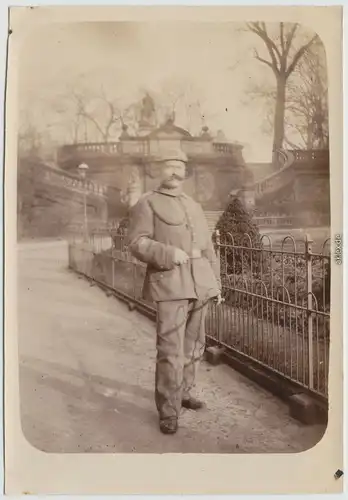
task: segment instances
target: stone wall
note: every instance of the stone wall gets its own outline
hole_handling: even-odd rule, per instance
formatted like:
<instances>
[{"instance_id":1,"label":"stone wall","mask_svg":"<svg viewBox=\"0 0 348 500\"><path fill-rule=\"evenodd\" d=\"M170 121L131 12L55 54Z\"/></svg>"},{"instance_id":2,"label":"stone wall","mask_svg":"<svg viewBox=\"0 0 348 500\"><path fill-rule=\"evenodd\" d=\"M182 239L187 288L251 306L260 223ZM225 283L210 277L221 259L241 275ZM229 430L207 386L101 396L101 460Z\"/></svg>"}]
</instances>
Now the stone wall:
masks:
<instances>
[{"instance_id":1,"label":"stone wall","mask_svg":"<svg viewBox=\"0 0 348 500\"><path fill-rule=\"evenodd\" d=\"M84 184L82 180L75 176L63 172L56 168L42 163L36 159L19 159L17 185L18 189L17 206L17 226L18 238L56 237L68 235L72 227L83 223L84 213L84 190L86 190L86 196L87 214L90 225L106 224L108 216L106 196L107 192L104 187L88 181Z\"/></svg>"},{"instance_id":2,"label":"stone wall","mask_svg":"<svg viewBox=\"0 0 348 500\"><path fill-rule=\"evenodd\" d=\"M246 183L245 167L241 165L231 165L228 160L218 161L212 159L208 161L200 161L192 162L189 176L185 182L184 187L185 192L201 203L205 210L223 210L228 202L230 190L242 188ZM123 212L122 200L126 204L127 193L131 192L135 199L143 193L158 187L158 178L156 174L156 168L151 168L151 163L141 159L129 158L115 163L108 162L100 165L90 164L89 176L100 182L109 186L113 191L112 197L108 201L109 213L112 219L117 214L117 210Z\"/></svg>"},{"instance_id":3,"label":"stone wall","mask_svg":"<svg viewBox=\"0 0 348 500\"><path fill-rule=\"evenodd\" d=\"M330 166L328 149L318 151L298 151L292 152L293 160L288 167L256 183L256 207L255 215L264 219L272 219L272 224L279 225L281 220L288 225L290 218L296 227L330 226Z\"/></svg>"},{"instance_id":4,"label":"stone wall","mask_svg":"<svg viewBox=\"0 0 348 500\"><path fill-rule=\"evenodd\" d=\"M59 165L66 171L76 170L78 164L83 162L88 164L90 177L111 187L120 192L120 198L131 204L143 193L158 187L158 179L155 174L158 167L154 160L159 151L168 147L173 148L177 147L185 151L189 159L189 169L191 173L184 186L186 192L202 204L205 210L223 210L228 202L230 191L244 187L250 174L243 157L242 146L232 143L214 142L205 126L200 137L193 137L186 131L169 122L163 126L155 129L144 138L132 137L125 130L119 142L112 143L102 143L67 145L60 148L58 155ZM112 208L109 204L109 212L117 215L117 203Z\"/></svg>"}]
</instances>

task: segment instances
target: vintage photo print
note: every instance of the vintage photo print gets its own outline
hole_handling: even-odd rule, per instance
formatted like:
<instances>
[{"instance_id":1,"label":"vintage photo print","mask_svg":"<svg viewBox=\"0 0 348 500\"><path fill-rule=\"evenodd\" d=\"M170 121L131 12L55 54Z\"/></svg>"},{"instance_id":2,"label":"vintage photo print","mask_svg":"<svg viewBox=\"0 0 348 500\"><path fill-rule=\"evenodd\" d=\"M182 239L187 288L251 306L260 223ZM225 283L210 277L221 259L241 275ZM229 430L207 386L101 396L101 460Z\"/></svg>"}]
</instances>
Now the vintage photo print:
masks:
<instances>
[{"instance_id":1,"label":"vintage photo print","mask_svg":"<svg viewBox=\"0 0 348 500\"><path fill-rule=\"evenodd\" d=\"M6 492L15 494L196 493L318 493L342 491L342 116L341 9L337 7L103 7L11 8L6 113L6 265L5 398Z\"/></svg>"}]
</instances>

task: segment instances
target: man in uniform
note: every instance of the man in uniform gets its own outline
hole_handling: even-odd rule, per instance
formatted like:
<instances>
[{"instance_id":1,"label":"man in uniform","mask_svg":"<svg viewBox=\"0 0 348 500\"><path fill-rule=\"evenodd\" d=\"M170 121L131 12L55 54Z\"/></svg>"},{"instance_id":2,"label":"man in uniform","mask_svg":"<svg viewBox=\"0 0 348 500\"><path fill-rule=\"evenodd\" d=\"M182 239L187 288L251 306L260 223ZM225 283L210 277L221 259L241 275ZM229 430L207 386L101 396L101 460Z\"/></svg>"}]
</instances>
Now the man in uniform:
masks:
<instances>
[{"instance_id":1,"label":"man in uniform","mask_svg":"<svg viewBox=\"0 0 348 500\"><path fill-rule=\"evenodd\" d=\"M182 186L186 176L187 157L181 150L164 153L159 157L161 182L159 188L143 195L131 210L128 238L129 248L134 257L148 265L143 288L143 298L157 303L157 350L155 399L160 421L160 430L166 434L173 434L177 431L179 415L182 407L194 410L200 409L204 404L193 396L191 392L194 387L198 365L204 352L205 342L205 319L209 300L216 296L221 303L221 287L219 267L202 207L183 192Z\"/></svg>"}]
</instances>

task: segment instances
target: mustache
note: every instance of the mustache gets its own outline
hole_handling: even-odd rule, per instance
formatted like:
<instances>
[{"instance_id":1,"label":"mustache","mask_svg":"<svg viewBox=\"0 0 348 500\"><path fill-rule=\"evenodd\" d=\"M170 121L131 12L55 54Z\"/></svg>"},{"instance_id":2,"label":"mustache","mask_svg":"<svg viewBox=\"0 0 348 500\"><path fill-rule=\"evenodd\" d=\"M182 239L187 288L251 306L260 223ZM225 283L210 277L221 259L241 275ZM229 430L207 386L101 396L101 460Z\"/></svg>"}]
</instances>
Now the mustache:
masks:
<instances>
[{"instance_id":1,"label":"mustache","mask_svg":"<svg viewBox=\"0 0 348 500\"><path fill-rule=\"evenodd\" d=\"M173 174L167 178L165 179L168 180L184 180L185 178L185 176L182 176L177 174Z\"/></svg>"}]
</instances>

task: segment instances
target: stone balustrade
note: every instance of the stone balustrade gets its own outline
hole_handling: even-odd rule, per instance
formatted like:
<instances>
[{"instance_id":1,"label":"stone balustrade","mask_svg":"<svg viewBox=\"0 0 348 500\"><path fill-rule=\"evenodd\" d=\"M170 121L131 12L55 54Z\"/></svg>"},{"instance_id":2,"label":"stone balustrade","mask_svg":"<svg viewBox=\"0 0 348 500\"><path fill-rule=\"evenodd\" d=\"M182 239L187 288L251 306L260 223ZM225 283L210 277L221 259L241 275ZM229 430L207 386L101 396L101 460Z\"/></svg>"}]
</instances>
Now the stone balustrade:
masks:
<instances>
[{"instance_id":1,"label":"stone balustrade","mask_svg":"<svg viewBox=\"0 0 348 500\"><path fill-rule=\"evenodd\" d=\"M295 227L296 225L297 218L296 217L286 216L267 216L263 217L253 217L253 222L259 227L271 227L275 228L286 227Z\"/></svg>"},{"instance_id":2,"label":"stone balustrade","mask_svg":"<svg viewBox=\"0 0 348 500\"><path fill-rule=\"evenodd\" d=\"M294 175L294 171L292 165L286 168L272 174L261 181L257 182L255 186L255 196L258 198L265 194L273 192L281 188L289 183L293 179Z\"/></svg>"},{"instance_id":3,"label":"stone balustrade","mask_svg":"<svg viewBox=\"0 0 348 500\"><path fill-rule=\"evenodd\" d=\"M292 157L292 161L285 167L271 174L255 184L255 191L256 197L260 197L268 193L278 190L290 182L296 174L294 169L302 168L304 167L308 170L314 169L318 170L319 167L325 166L329 167L329 150L311 150L307 151L301 150L292 150L287 152Z\"/></svg>"},{"instance_id":4,"label":"stone balustrade","mask_svg":"<svg viewBox=\"0 0 348 500\"><path fill-rule=\"evenodd\" d=\"M219 153L217 154L222 154L227 155L225 154L232 155L233 155L235 151L236 146L232 144L228 143L214 143L212 144L214 152Z\"/></svg>"},{"instance_id":5,"label":"stone balustrade","mask_svg":"<svg viewBox=\"0 0 348 500\"><path fill-rule=\"evenodd\" d=\"M77 175L72 175L74 174L64 172L56 168L41 164L35 165L35 169L43 171L41 173L42 179L49 184L52 184L60 186L65 187L74 191L81 192L85 192L96 196L105 198L107 195L107 186L101 184L91 180L87 179L82 179Z\"/></svg>"},{"instance_id":6,"label":"stone balustrade","mask_svg":"<svg viewBox=\"0 0 348 500\"><path fill-rule=\"evenodd\" d=\"M81 143L75 144L65 145L59 148L58 152L58 156L62 158L76 154L82 153L83 154L90 154L92 155L96 153L99 154L119 154L121 151L121 143L117 142L111 142L109 143Z\"/></svg>"},{"instance_id":7,"label":"stone balustrade","mask_svg":"<svg viewBox=\"0 0 348 500\"><path fill-rule=\"evenodd\" d=\"M210 155L214 153L213 146L213 145L211 141L189 140L185 140L181 142L182 148L189 157L193 157L196 155Z\"/></svg>"},{"instance_id":8,"label":"stone balustrade","mask_svg":"<svg viewBox=\"0 0 348 500\"><path fill-rule=\"evenodd\" d=\"M260 229L269 230L273 229L292 228L317 227L328 227L330 224L329 216L326 214L320 214L316 212L307 212L307 213L289 216L273 216L273 215L262 217L253 217L253 221Z\"/></svg>"},{"instance_id":9,"label":"stone balustrade","mask_svg":"<svg viewBox=\"0 0 348 500\"><path fill-rule=\"evenodd\" d=\"M58 151L58 161L61 165L73 158L80 159L88 162L89 157L90 159L102 156L120 157L124 155L130 155L147 157L153 155L157 147L157 140L156 147L152 147L151 140L134 138L130 138L118 142L98 143L82 143L62 146ZM206 154L206 155L231 156L239 153L241 146L229 143L215 143L211 141L195 139L189 140L181 140L182 149L190 156Z\"/></svg>"},{"instance_id":10,"label":"stone balustrade","mask_svg":"<svg viewBox=\"0 0 348 500\"><path fill-rule=\"evenodd\" d=\"M329 175L329 150L309 150L307 151L293 150L289 152L293 160L285 167L276 172L273 173L255 184L255 197L259 199L266 194L274 192L289 184L297 175L300 169L302 172L304 168L308 172L313 171L313 175L317 174L321 171Z\"/></svg>"},{"instance_id":11,"label":"stone balustrade","mask_svg":"<svg viewBox=\"0 0 348 500\"><path fill-rule=\"evenodd\" d=\"M291 153L294 157L296 161L301 162L307 162L320 161L329 162L329 152L328 148L323 150L291 150Z\"/></svg>"},{"instance_id":12,"label":"stone balustrade","mask_svg":"<svg viewBox=\"0 0 348 500\"><path fill-rule=\"evenodd\" d=\"M18 165L17 225L18 237L53 237L65 235L69 230L70 225L76 223L83 223L85 206L89 225L94 224L104 224L108 217L108 188L90 179L81 179L79 176L64 172L53 166L45 164L34 158L21 158Z\"/></svg>"}]
</instances>

